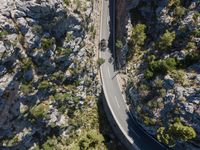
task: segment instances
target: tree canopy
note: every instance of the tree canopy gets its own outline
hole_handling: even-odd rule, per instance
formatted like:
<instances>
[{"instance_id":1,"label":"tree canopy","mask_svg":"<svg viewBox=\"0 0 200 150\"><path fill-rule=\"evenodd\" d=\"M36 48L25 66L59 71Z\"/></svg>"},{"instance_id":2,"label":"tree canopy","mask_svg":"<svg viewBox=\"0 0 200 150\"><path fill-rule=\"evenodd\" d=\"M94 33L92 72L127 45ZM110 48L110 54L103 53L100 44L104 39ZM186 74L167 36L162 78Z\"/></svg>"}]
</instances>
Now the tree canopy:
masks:
<instances>
[{"instance_id":1,"label":"tree canopy","mask_svg":"<svg viewBox=\"0 0 200 150\"><path fill-rule=\"evenodd\" d=\"M164 127L160 127L157 131L157 138L159 141L168 145L172 145L176 143L178 141L187 141L192 139L196 137L196 133L194 129L192 127L184 125L179 121L180 122L176 122L172 124L171 123L168 129L167 129Z\"/></svg>"},{"instance_id":2,"label":"tree canopy","mask_svg":"<svg viewBox=\"0 0 200 150\"><path fill-rule=\"evenodd\" d=\"M141 46L143 45L146 38L147 37L145 33L146 25L142 24L137 24L134 28L133 26L131 37L131 41L132 41L134 45Z\"/></svg>"}]
</instances>

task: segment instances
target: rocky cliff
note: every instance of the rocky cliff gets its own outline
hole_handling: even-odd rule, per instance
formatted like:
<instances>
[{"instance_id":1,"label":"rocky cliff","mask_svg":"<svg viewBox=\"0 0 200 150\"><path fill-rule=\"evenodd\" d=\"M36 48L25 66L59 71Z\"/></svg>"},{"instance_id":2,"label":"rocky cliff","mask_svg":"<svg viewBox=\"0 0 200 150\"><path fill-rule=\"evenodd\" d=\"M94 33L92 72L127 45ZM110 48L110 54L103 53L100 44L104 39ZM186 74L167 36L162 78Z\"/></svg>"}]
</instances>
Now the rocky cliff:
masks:
<instances>
[{"instance_id":1,"label":"rocky cliff","mask_svg":"<svg viewBox=\"0 0 200 150\"><path fill-rule=\"evenodd\" d=\"M200 116L200 109L199 105L200 101L200 97L199 93L200 89L199 79L200 73L200 30L200 2L197 0L187 1L189 0L181 0L171 1L162 0L158 2L153 0L141 0L137 6L130 11L132 20L132 28L129 35L129 59L127 65L127 72L128 84L127 93L130 97L132 105L131 106L132 111L140 124L146 129L146 131L155 136L159 141L168 145L176 149L199 149L200 133L200 124L199 120Z\"/></svg>"},{"instance_id":2,"label":"rocky cliff","mask_svg":"<svg viewBox=\"0 0 200 150\"><path fill-rule=\"evenodd\" d=\"M136 7L139 1L137 0L133 1L121 0L116 0L116 33L115 31L116 37L116 43L120 43L121 46L120 47L116 47L116 58L118 67L120 68L125 65L126 61L126 54L127 52L125 46L127 42L127 38L128 28L130 21L130 17L129 12L132 8Z\"/></svg>"},{"instance_id":3,"label":"rocky cliff","mask_svg":"<svg viewBox=\"0 0 200 150\"><path fill-rule=\"evenodd\" d=\"M96 143L97 147L105 147L103 144L103 137L97 132L98 124L95 103L97 97L101 90L97 77L97 70L95 57L96 49L94 43L96 31L96 25L91 21L95 18L94 7L94 2L81 0L74 2L70 0L66 1L56 0L1 0L0 11L0 119L0 145L4 145L0 149L48 149L54 147L54 149L72 149L86 145L79 145L79 142L85 143L92 142ZM87 134L83 129L87 130Z\"/></svg>"}]
</instances>

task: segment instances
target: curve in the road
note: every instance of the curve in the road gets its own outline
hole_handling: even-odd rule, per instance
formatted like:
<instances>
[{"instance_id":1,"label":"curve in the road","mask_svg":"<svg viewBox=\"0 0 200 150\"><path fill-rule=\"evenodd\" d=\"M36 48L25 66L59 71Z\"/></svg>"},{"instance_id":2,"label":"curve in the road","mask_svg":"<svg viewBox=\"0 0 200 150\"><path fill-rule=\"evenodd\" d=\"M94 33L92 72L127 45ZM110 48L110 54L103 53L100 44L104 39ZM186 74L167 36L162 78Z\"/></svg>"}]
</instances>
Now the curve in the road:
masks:
<instances>
[{"instance_id":1,"label":"curve in the road","mask_svg":"<svg viewBox=\"0 0 200 150\"><path fill-rule=\"evenodd\" d=\"M105 62L100 68L101 77L103 89L107 104L113 117L119 128L128 141L130 142L132 146L131 149L129 146L129 149L144 150L163 150L167 148L165 147L158 142L153 138L147 135L144 131L138 124L135 120L134 118L129 111L126 101L123 97L120 88L119 84L114 67L114 63L110 63L109 61L110 57L113 57L110 50L107 50L103 52L101 50L99 53L99 57L105 59ZM114 52L115 43L114 40L114 29L112 29L113 34L110 34L111 28L113 28L113 21L115 17L110 15L112 14L109 12L114 12L114 10L115 0L111 0L110 2L107 0L102 0L101 24L100 27L100 40L103 39L108 40L106 41L112 42L110 49Z\"/></svg>"}]
</instances>

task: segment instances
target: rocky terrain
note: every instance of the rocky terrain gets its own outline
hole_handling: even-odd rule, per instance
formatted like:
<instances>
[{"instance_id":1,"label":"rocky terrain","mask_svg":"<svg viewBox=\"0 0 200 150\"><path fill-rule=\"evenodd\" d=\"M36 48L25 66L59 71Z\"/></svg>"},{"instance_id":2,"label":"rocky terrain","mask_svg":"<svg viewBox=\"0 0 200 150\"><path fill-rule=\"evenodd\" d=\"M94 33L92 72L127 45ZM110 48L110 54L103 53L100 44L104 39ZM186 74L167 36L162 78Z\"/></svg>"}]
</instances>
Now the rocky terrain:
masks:
<instances>
[{"instance_id":1,"label":"rocky terrain","mask_svg":"<svg viewBox=\"0 0 200 150\"><path fill-rule=\"evenodd\" d=\"M155 137L161 142L175 149L200 149L200 65L200 2L197 0L160 0L159 2L154 0L140 0L137 6L130 10L131 22L127 28L127 37L121 41L117 41L117 46L123 48L122 51L126 56L126 65L122 66L122 71L126 71L127 84L126 87L126 92L130 99L131 109L140 124L147 132Z\"/></svg>"},{"instance_id":2,"label":"rocky terrain","mask_svg":"<svg viewBox=\"0 0 200 150\"><path fill-rule=\"evenodd\" d=\"M101 87L98 81L97 75L98 71L95 54L97 50L95 46L95 38L97 25L92 22L97 19L95 9L96 1L84 0L26 0L1 0L0 11L0 119L0 149L42 149L46 150L53 149L86 149L89 147L96 149L106 149L104 137L99 132L98 114L96 102L101 91ZM104 130L108 133L111 132Z\"/></svg>"}]
</instances>

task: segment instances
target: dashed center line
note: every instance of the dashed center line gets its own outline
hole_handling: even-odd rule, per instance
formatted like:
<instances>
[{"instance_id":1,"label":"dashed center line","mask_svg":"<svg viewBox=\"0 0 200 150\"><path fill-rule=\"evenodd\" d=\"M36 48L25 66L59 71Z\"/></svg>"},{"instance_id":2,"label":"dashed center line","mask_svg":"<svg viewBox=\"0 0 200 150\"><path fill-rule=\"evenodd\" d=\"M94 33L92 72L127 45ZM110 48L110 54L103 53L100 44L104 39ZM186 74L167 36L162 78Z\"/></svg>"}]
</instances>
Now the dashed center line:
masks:
<instances>
[{"instance_id":1,"label":"dashed center line","mask_svg":"<svg viewBox=\"0 0 200 150\"><path fill-rule=\"evenodd\" d=\"M120 105L119 105L117 97L115 95L115 100L119 108L120 108Z\"/></svg>"}]
</instances>

